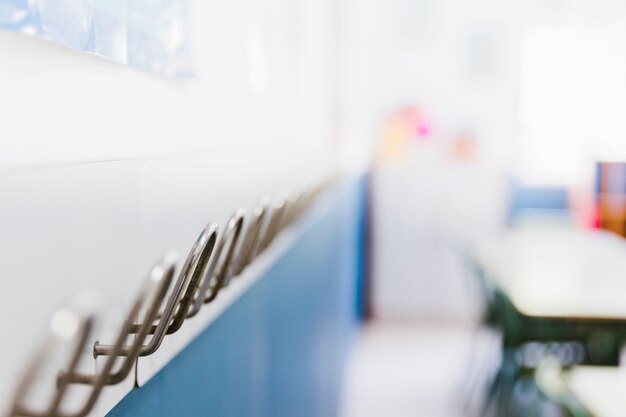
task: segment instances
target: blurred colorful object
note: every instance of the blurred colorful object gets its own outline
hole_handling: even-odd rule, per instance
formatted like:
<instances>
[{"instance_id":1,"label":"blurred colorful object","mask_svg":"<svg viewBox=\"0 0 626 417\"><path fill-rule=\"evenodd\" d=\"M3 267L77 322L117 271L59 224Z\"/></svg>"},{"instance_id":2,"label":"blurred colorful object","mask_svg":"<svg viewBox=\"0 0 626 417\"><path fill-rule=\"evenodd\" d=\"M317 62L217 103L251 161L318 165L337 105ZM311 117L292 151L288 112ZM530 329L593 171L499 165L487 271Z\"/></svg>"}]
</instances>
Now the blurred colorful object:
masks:
<instances>
[{"instance_id":1,"label":"blurred colorful object","mask_svg":"<svg viewBox=\"0 0 626 417\"><path fill-rule=\"evenodd\" d=\"M473 132L468 129L459 131L452 141L449 153L449 155L452 160L461 162L466 161L472 161L476 159L476 146L477 141Z\"/></svg>"},{"instance_id":2,"label":"blurred colorful object","mask_svg":"<svg viewBox=\"0 0 626 417\"><path fill-rule=\"evenodd\" d=\"M611 231L621 236L626 236L626 163L618 162L598 162L596 168L596 185L597 223L600 228Z\"/></svg>"},{"instance_id":3,"label":"blurred colorful object","mask_svg":"<svg viewBox=\"0 0 626 417\"><path fill-rule=\"evenodd\" d=\"M170 77L185 77L191 75L191 69L188 46L187 19L187 7L186 0L0 0L0 29L17 32L50 40L73 49L103 57L120 64Z\"/></svg>"},{"instance_id":4,"label":"blurred colorful object","mask_svg":"<svg viewBox=\"0 0 626 417\"><path fill-rule=\"evenodd\" d=\"M432 129L430 120L425 113L418 108L414 107L406 107L393 114L386 120L381 145L377 154L379 160L386 161L395 160L406 154L411 143L418 141L423 141L429 138Z\"/></svg>"}]
</instances>

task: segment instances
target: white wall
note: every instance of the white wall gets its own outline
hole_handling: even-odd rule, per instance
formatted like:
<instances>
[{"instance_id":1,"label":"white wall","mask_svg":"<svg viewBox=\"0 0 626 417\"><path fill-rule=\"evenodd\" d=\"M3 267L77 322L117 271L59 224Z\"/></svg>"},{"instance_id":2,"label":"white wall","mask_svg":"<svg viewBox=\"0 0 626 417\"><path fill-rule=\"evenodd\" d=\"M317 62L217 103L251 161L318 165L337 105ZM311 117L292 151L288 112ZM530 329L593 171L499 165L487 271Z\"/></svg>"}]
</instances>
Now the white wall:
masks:
<instances>
[{"instance_id":1,"label":"white wall","mask_svg":"<svg viewBox=\"0 0 626 417\"><path fill-rule=\"evenodd\" d=\"M519 53L522 2L515 0L394 0L382 2L371 0L343 0L344 65L342 72L342 109L346 154L359 157L352 160L356 165L369 163L377 142L381 140L383 124L388 115L406 105L417 105L432 118L433 132L429 143L414 147L400 160L379 166L374 179L374 277L373 292L374 312L378 317L448 319L465 319L471 305L458 254L460 241L491 231L502 222L505 210L504 197L506 185L503 173L511 163L518 130L517 110ZM478 140L477 160L466 163L456 163L447 156L451 140L461 130L473 131Z\"/></svg>"},{"instance_id":2,"label":"white wall","mask_svg":"<svg viewBox=\"0 0 626 417\"><path fill-rule=\"evenodd\" d=\"M406 104L418 104L432 116L436 136L445 137L462 128L473 128L484 143L485 159L499 167L509 162L510 143L518 134L517 110L519 51L519 40L522 23L520 19L521 1L478 0L469 2L460 0L394 0L385 2L344 0L343 4L344 64L342 71L342 107L345 117L344 128L349 139L354 143L364 140L372 143L379 139L382 122L390 112ZM488 37L490 44L485 50L487 55L483 60L471 58L481 37Z\"/></svg>"},{"instance_id":3,"label":"white wall","mask_svg":"<svg viewBox=\"0 0 626 417\"><path fill-rule=\"evenodd\" d=\"M333 84L335 76L334 51L334 9L331 1L238 0L227 2L189 1L195 77L188 81L173 81L116 65L45 42L9 33L0 33L0 110L3 114L0 162L2 168L35 164L204 152L266 152L270 158L293 153L308 160L323 157L332 145ZM266 73L260 80L250 73Z\"/></svg>"}]
</instances>

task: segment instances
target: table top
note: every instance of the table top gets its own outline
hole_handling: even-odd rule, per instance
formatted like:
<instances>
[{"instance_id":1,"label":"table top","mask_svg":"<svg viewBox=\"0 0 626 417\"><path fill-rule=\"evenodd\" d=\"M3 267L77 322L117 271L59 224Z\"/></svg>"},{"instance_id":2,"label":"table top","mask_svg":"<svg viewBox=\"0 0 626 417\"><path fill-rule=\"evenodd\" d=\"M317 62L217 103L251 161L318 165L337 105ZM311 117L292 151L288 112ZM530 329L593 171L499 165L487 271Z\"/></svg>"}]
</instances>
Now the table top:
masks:
<instances>
[{"instance_id":1,"label":"table top","mask_svg":"<svg viewBox=\"0 0 626 417\"><path fill-rule=\"evenodd\" d=\"M623 417L626 406L626 370L621 368L601 367L583 366L574 368L566 373L565 379L565 383L569 391L572 392L585 409L590 412L593 416L600 417Z\"/></svg>"},{"instance_id":2,"label":"table top","mask_svg":"<svg viewBox=\"0 0 626 417\"><path fill-rule=\"evenodd\" d=\"M527 316L626 320L626 240L616 235L601 231L579 230L568 228L523 228L506 230L498 236L479 242L473 246L473 256L490 279L507 294L518 310Z\"/></svg>"}]
</instances>

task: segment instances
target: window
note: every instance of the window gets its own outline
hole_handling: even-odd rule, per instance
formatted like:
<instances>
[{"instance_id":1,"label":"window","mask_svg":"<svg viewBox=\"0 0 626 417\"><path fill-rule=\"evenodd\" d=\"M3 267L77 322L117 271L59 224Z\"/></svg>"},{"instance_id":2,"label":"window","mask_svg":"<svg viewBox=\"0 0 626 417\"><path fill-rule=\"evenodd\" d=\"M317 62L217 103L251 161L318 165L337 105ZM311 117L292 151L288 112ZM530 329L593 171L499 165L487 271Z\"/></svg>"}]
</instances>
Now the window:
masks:
<instances>
[{"instance_id":1,"label":"window","mask_svg":"<svg viewBox=\"0 0 626 417\"><path fill-rule=\"evenodd\" d=\"M526 30L522 38L522 49L520 115L522 127L519 158L522 181L534 185L566 185L579 182L592 170L596 160L626 160L626 30L620 27L579 27L537 27Z\"/></svg>"}]
</instances>

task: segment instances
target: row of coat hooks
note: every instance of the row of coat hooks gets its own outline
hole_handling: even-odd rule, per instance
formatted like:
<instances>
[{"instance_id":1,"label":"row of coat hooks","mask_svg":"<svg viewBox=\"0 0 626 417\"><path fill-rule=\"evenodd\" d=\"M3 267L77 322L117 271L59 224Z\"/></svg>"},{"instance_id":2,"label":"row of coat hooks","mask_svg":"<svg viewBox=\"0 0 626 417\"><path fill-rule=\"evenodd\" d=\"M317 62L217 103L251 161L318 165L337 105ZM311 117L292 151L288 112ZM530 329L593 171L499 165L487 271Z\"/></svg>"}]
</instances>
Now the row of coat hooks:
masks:
<instances>
[{"instance_id":1,"label":"row of coat hooks","mask_svg":"<svg viewBox=\"0 0 626 417\"><path fill-rule=\"evenodd\" d=\"M202 307L212 302L227 285L268 248L278 234L297 219L333 180L326 179L312 186L271 199L265 197L250 211L237 209L222 230L211 222L202 230L177 275L177 254L169 253L153 266L111 345L96 342L92 345L94 358L106 357L99 371L92 373L79 372L79 367L83 353L93 342L91 335L95 321L95 313L81 311L77 308L64 308L54 314L50 323L50 339L36 355L18 383L8 417L85 417L92 411L104 387L121 383L130 375L139 358L155 354L166 337L177 332L186 320L196 316ZM27 404L38 376L50 360L51 344L69 341L71 347L65 367L57 373L56 384L48 401L35 407ZM62 406L69 391L74 384L88 387L88 393L75 409L68 411Z\"/></svg>"}]
</instances>

